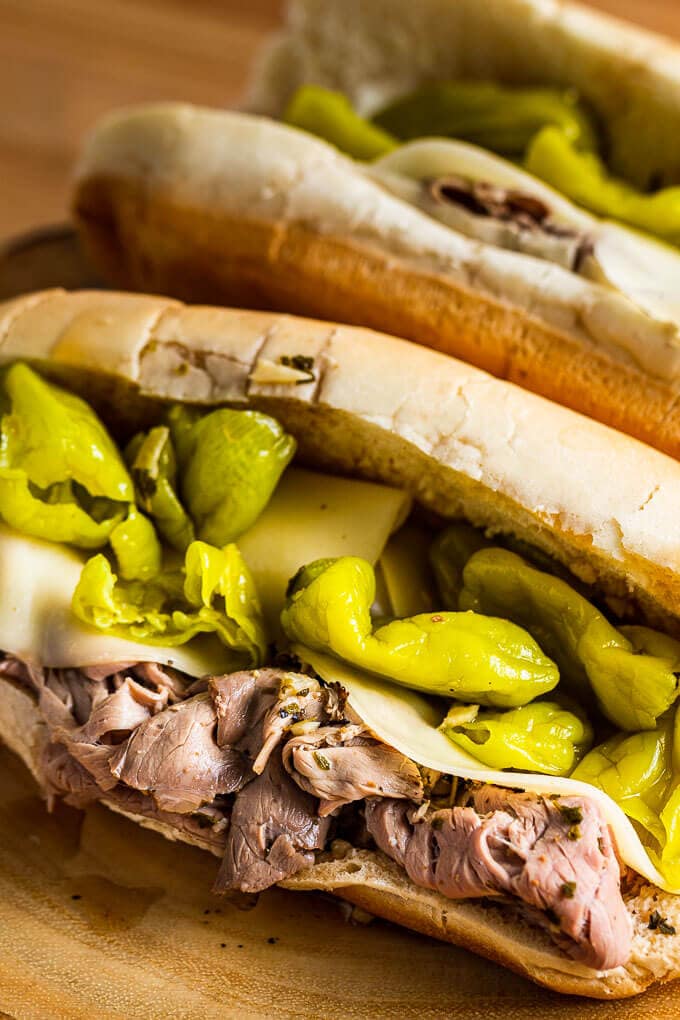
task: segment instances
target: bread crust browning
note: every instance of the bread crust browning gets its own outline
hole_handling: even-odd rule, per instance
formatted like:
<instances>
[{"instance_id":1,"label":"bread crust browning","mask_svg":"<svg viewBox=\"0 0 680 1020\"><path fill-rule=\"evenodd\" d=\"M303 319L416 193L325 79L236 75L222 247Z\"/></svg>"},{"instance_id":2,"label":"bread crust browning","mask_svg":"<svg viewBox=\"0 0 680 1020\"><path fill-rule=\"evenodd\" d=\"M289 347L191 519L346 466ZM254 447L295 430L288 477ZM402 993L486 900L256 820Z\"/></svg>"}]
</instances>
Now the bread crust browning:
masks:
<instances>
[{"instance_id":1,"label":"bread crust browning","mask_svg":"<svg viewBox=\"0 0 680 1020\"><path fill-rule=\"evenodd\" d=\"M552 327L520 306L459 283L454 276L417 266L359 238L329 234L301 222L267 221L204 206L183 205L158 191L148 192L142 181L112 176L85 178L79 186L74 209L84 242L94 262L115 286L170 295L181 300L276 310L372 328L413 341L455 357L607 424L680 459L680 394L677 381L655 377L579 335Z\"/></svg>"}]
</instances>

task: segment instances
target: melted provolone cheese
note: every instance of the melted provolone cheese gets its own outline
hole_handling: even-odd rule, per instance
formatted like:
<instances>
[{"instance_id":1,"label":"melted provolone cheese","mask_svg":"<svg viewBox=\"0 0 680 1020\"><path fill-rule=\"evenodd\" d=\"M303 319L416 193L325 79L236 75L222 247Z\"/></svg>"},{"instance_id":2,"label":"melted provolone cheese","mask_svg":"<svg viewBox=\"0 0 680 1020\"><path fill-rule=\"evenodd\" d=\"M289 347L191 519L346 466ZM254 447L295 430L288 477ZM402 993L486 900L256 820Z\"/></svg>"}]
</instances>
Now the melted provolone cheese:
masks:
<instances>
[{"instance_id":1,"label":"melted provolone cheese","mask_svg":"<svg viewBox=\"0 0 680 1020\"><path fill-rule=\"evenodd\" d=\"M397 618L405 618L436 609L429 560L429 551L434 537L426 530L414 524L407 524L390 538L380 558L380 565L391 610L391 615Z\"/></svg>"},{"instance_id":2,"label":"melted provolone cheese","mask_svg":"<svg viewBox=\"0 0 680 1020\"><path fill-rule=\"evenodd\" d=\"M224 673L229 667L229 652L214 635L196 638L185 645L170 648L118 638L80 622L71 610L71 602L86 555L62 545L40 541L0 526L0 649L45 667L71 667L120 662L151 661L173 666L193 676ZM272 633L276 632L288 581L300 567L317 558L350 555L361 556L373 563L379 558L391 533L402 523L410 508L410 499L401 491L383 486L294 469L284 475L270 503L253 528L237 542L253 574Z\"/></svg>"},{"instance_id":3,"label":"melted provolone cheese","mask_svg":"<svg viewBox=\"0 0 680 1020\"><path fill-rule=\"evenodd\" d=\"M653 863L630 821L618 805L602 791L588 784L567 778L491 770L450 742L437 728L442 717L431 702L417 693L359 672L332 658L297 645L293 650L305 662L309 663L321 678L328 683L339 683L348 691L351 708L378 738L422 766L451 775L546 795L575 796L587 797L596 802L613 833L619 854L624 862L645 878L669 892L678 893L680 889L669 886Z\"/></svg>"},{"instance_id":4,"label":"melted provolone cheese","mask_svg":"<svg viewBox=\"0 0 680 1020\"><path fill-rule=\"evenodd\" d=\"M301 567L317 559L351 555L361 557L375 564L381 555L390 535L406 519L412 501L402 491L372 483L335 477L302 469L289 469L282 478L269 504L254 526L237 541L239 548L254 577L267 622L273 631L277 630L288 581Z\"/></svg>"},{"instance_id":5,"label":"melted provolone cheese","mask_svg":"<svg viewBox=\"0 0 680 1020\"><path fill-rule=\"evenodd\" d=\"M121 639L81 623L71 610L72 597L86 557L63 545L45 542L22 535L0 525L0 650L13 654L38 665L59 668L122 662L154 662L175 667L196 678L210 672L220 674L228 667L229 651L213 636L195 639L187 645L168 648Z\"/></svg>"}]
</instances>

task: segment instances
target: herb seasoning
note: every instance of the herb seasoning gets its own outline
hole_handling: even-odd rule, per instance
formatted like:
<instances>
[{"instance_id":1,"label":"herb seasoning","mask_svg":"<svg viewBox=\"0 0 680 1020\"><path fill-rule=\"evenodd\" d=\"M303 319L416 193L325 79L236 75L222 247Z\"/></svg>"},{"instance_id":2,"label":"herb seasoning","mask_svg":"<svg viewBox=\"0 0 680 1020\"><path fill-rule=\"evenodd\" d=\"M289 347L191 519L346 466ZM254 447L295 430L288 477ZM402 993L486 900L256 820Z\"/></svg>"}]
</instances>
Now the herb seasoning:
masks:
<instances>
[{"instance_id":1,"label":"herb seasoning","mask_svg":"<svg viewBox=\"0 0 680 1020\"><path fill-rule=\"evenodd\" d=\"M665 935L676 935L676 928L671 924L655 909L651 914L649 919L648 928L653 931L658 931Z\"/></svg>"}]
</instances>

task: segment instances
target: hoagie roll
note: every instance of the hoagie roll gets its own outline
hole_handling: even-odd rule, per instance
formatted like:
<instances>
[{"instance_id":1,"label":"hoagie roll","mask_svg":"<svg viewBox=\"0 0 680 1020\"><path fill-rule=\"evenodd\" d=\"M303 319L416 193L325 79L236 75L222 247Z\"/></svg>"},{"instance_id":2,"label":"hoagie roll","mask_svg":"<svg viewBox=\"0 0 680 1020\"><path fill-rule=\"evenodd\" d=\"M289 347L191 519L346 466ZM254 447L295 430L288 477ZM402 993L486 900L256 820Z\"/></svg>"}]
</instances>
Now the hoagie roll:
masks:
<instances>
[{"instance_id":1,"label":"hoagie roll","mask_svg":"<svg viewBox=\"0 0 680 1020\"><path fill-rule=\"evenodd\" d=\"M0 606L0 731L31 768L48 796L83 805L93 798L171 837L198 844L219 858L215 889L260 892L272 885L325 889L420 932L465 945L555 990L604 998L631 995L677 974L678 852L675 843L675 736L680 468L675 461L597 423L425 348L359 329L268 314L183 305L161 298L120 293L51 291L27 296L1 306L2 412Z\"/></svg>"}]
</instances>

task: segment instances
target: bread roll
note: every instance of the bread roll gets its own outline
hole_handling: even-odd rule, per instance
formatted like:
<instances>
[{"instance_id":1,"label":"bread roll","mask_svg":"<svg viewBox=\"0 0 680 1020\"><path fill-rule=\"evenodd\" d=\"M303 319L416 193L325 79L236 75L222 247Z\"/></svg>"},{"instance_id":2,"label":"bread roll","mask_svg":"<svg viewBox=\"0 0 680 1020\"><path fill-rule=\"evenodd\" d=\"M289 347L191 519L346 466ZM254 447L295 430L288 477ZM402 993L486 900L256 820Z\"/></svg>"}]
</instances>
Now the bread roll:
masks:
<instances>
[{"instance_id":1,"label":"bread roll","mask_svg":"<svg viewBox=\"0 0 680 1020\"><path fill-rule=\"evenodd\" d=\"M106 120L94 133L81 162L75 198L75 216L96 263L116 286L159 291L187 300L246 305L346 321L403 336L461 358L620 429L676 457L680 455L679 378L680 322L673 311L650 316L629 300L550 263L469 240L382 191L349 162L307 136L263 122L170 106ZM286 28L267 48L249 86L246 109L278 118L296 87L309 81L343 91L365 113L425 82L460 78L575 88L599 117L612 170L645 190L680 181L680 48L668 40L575 4L550 0L372 0L291 0Z\"/></svg>"},{"instance_id":2,"label":"bread roll","mask_svg":"<svg viewBox=\"0 0 680 1020\"><path fill-rule=\"evenodd\" d=\"M680 464L616 432L454 360L409 343L359 329L275 315L182 305L162 298L113 293L47 291L0 305L0 365L22 357L92 401L110 422L127 427L139 426L165 401L259 407L275 415L298 439L302 458L312 465L402 486L426 506L446 516L464 515L479 525L529 540L614 596L629 592L651 616L676 629L680 598ZM633 954L627 966L600 974L571 961L507 905L453 901L413 885L395 864L379 853L335 846L330 857L285 883L291 889L324 889L409 928L468 947L554 990L605 998L633 995L654 983L680 975L680 950L676 940L648 930L649 913L656 908L680 929L680 899L638 880L625 880L624 897L634 925ZM46 730L31 696L6 679L0 680L0 737L21 755L39 781ZM282 355L312 356L314 380L302 385L265 381ZM190 838L164 823L132 816L172 839ZM256 368L261 382L250 380Z\"/></svg>"}]
</instances>

